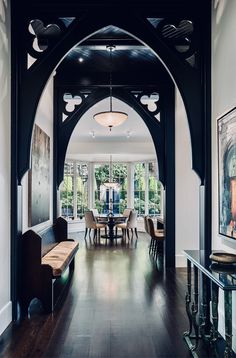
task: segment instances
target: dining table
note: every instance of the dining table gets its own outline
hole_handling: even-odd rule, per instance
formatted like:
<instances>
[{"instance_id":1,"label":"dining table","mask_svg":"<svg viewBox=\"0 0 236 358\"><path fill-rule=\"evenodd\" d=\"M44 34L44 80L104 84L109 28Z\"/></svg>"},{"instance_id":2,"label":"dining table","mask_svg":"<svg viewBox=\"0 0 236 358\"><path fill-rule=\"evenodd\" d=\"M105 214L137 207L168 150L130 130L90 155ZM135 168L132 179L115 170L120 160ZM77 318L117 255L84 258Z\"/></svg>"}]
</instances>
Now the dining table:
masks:
<instances>
[{"instance_id":1,"label":"dining table","mask_svg":"<svg viewBox=\"0 0 236 358\"><path fill-rule=\"evenodd\" d=\"M114 232L114 228L117 224L124 223L126 222L127 218L126 216L107 214L109 215L102 215L96 216L96 219L98 223L103 223L107 225L108 227L108 233L104 235L101 235L102 238L109 239L113 241L114 239L123 238L123 235L116 235Z\"/></svg>"}]
</instances>

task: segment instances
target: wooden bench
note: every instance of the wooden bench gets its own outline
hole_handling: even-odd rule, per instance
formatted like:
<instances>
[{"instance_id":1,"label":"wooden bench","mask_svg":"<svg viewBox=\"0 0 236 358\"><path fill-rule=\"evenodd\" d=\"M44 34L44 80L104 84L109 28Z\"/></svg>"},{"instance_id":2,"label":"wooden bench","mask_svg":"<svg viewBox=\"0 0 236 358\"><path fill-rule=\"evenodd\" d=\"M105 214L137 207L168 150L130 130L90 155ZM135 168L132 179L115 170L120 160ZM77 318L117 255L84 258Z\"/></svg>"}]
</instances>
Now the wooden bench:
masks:
<instances>
[{"instance_id":1,"label":"wooden bench","mask_svg":"<svg viewBox=\"0 0 236 358\"><path fill-rule=\"evenodd\" d=\"M60 278L67 268L69 267L70 271L74 271L74 261L75 255L80 245L73 240L67 238L67 221L62 218L58 218L53 226L48 227L40 232L29 230L22 235L21 242L21 256L22 260L21 265L22 269L20 295L20 302L23 315L28 312L28 308L32 299L37 298L42 302L43 307L46 312L52 312L55 304L54 295L54 287L55 281Z\"/></svg>"}]
</instances>

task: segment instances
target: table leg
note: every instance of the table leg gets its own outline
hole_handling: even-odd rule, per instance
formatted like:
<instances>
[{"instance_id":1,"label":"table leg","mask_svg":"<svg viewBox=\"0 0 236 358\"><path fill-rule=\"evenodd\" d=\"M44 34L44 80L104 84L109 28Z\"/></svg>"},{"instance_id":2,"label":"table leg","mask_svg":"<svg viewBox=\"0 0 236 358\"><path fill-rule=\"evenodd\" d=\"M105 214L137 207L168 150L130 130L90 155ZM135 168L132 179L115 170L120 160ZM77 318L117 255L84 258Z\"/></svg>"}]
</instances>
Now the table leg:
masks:
<instances>
[{"instance_id":1,"label":"table leg","mask_svg":"<svg viewBox=\"0 0 236 358\"><path fill-rule=\"evenodd\" d=\"M190 336L192 331L192 314L190 309L191 299L191 264L190 260L187 260L187 290L185 298L186 308L187 315L189 320L189 331L186 331L184 334L184 336Z\"/></svg>"},{"instance_id":2,"label":"table leg","mask_svg":"<svg viewBox=\"0 0 236 358\"><path fill-rule=\"evenodd\" d=\"M201 337L204 338L205 338L206 333L205 331L207 312L207 277L202 273L201 272L202 289L202 293L200 309L199 321L200 325L199 328Z\"/></svg>"},{"instance_id":3,"label":"table leg","mask_svg":"<svg viewBox=\"0 0 236 358\"><path fill-rule=\"evenodd\" d=\"M192 348L192 350L194 350L196 349L198 345L199 335L199 326L197 322L198 306L199 289L198 288L198 269L195 265L194 267L194 290L193 294L194 298L191 309L192 313L192 321L195 333L195 344Z\"/></svg>"},{"instance_id":4,"label":"table leg","mask_svg":"<svg viewBox=\"0 0 236 358\"><path fill-rule=\"evenodd\" d=\"M224 358L227 358L232 356L232 291L226 291L225 289L224 294L224 303L225 323L225 333L226 345L224 353Z\"/></svg>"},{"instance_id":5,"label":"table leg","mask_svg":"<svg viewBox=\"0 0 236 358\"><path fill-rule=\"evenodd\" d=\"M212 319L212 323L210 335L210 342L214 347L215 350L215 344L218 338L218 301L219 287L213 282L211 282L211 295Z\"/></svg>"}]
</instances>

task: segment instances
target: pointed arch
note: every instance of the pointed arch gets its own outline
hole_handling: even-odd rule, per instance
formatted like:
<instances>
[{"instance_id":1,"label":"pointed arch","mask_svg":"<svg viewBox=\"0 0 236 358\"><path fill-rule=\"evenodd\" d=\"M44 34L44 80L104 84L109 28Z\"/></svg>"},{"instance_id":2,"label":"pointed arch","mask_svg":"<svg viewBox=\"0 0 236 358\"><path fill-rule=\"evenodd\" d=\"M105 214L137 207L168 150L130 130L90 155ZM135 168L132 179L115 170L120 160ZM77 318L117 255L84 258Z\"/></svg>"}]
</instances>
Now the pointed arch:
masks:
<instances>
[{"instance_id":1,"label":"pointed arch","mask_svg":"<svg viewBox=\"0 0 236 358\"><path fill-rule=\"evenodd\" d=\"M56 160L57 166L57 178L56 185L59 186L63 179L64 171L64 164L68 145L72 134L77 124L81 118L89 109L102 100L108 97L108 92L104 89L98 89L85 99L84 103L76 110L73 113L64 125L57 127L57 156ZM159 179L165 187L165 151L164 132L164 128L158 121L154 122L149 113L140 105L136 101L129 93L123 90L115 89L113 92L113 97L122 101L134 109L139 115L147 126L154 144L155 149L158 160L159 174Z\"/></svg>"},{"instance_id":2,"label":"pointed arch","mask_svg":"<svg viewBox=\"0 0 236 358\"><path fill-rule=\"evenodd\" d=\"M150 23L144 18L134 15L131 20L130 16L117 12L115 13L109 8L106 13L102 12L97 12L76 20L70 25L67 31L61 39L52 49L48 49L42 57L38 60L32 66L25 74L21 82L19 97L18 158L18 180L20 182L24 174L29 168L31 138L35 115L40 97L47 82L56 67L65 56L74 46L79 44L91 36L102 28L110 25L117 26L150 48L161 61L177 85L183 98L187 112L191 138L192 150L192 162L193 168L203 181L204 175L203 136L202 102L200 78L198 72L180 60L158 35Z\"/></svg>"}]
</instances>

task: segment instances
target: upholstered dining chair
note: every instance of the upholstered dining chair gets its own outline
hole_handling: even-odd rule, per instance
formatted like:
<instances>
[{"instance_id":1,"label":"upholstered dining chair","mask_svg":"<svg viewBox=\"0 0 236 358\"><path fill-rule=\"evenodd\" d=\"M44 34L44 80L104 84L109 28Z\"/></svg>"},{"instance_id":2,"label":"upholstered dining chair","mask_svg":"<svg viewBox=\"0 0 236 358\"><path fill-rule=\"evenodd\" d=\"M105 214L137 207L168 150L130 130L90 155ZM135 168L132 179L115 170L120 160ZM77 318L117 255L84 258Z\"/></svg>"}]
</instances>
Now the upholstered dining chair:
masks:
<instances>
[{"instance_id":1,"label":"upholstered dining chair","mask_svg":"<svg viewBox=\"0 0 236 358\"><path fill-rule=\"evenodd\" d=\"M93 213L95 217L100 215L99 214L99 213L97 208L94 208L90 210L93 212Z\"/></svg>"},{"instance_id":2,"label":"upholstered dining chair","mask_svg":"<svg viewBox=\"0 0 236 358\"><path fill-rule=\"evenodd\" d=\"M98 223L95 218L92 210L85 212L84 216L85 218L85 234L84 238L85 240L89 229L89 238L92 228L94 231L93 240L95 244L99 241L100 243L100 231L103 227L105 230L105 234L106 232L106 224L104 223Z\"/></svg>"},{"instance_id":3,"label":"upholstered dining chair","mask_svg":"<svg viewBox=\"0 0 236 358\"><path fill-rule=\"evenodd\" d=\"M116 236L117 234L117 230L120 228L122 231L122 233L124 241L126 240L126 233L129 241L130 239L129 231L130 229L132 234L131 238L132 240L133 236L133 232L135 232L136 237L138 240L137 225L137 211L131 210L129 214L129 216L127 222L118 224L116 226Z\"/></svg>"},{"instance_id":4,"label":"upholstered dining chair","mask_svg":"<svg viewBox=\"0 0 236 358\"><path fill-rule=\"evenodd\" d=\"M130 208L126 208L125 210L124 208L124 211L122 215L123 217L127 217L128 218L130 214L130 212L134 209Z\"/></svg>"},{"instance_id":5,"label":"upholstered dining chair","mask_svg":"<svg viewBox=\"0 0 236 358\"><path fill-rule=\"evenodd\" d=\"M149 249L149 254L151 254L155 257L157 258L157 255L163 253L163 244L165 239L165 235L164 230L160 229L156 229L154 228L154 224L152 218L148 217L146 217L146 224L145 231L147 228L147 231L151 238L151 241Z\"/></svg>"}]
</instances>

